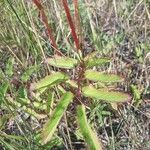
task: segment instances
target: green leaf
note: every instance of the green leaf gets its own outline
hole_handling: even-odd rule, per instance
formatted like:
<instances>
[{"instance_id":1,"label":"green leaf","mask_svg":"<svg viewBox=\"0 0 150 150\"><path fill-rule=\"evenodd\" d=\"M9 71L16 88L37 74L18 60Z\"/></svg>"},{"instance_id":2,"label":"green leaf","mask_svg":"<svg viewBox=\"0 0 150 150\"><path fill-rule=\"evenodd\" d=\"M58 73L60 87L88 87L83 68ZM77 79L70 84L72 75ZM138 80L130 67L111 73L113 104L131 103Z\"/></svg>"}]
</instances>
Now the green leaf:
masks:
<instances>
[{"instance_id":1,"label":"green leaf","mask_svg":"<svg viewBox=\"0 0 150 150\"><path fill-rule=\"evenodd\" d=\"M68 92L64 94L58 104L53 112L51 117L44 126L43 128L43 132L41 134L42 139L42 143L45 144L49 141L50 141L57 127L57 126L61 119L69 104L72 100L73 98L73 94L70 92Z\"/></svg>"},{"instance_id":2,"label":"green leaf","mask_svg":"<svg viewBox=\"0 0 150 150\"><path fill-rule=\"evenodd\" d=\"M70 78L66 75L60 72L55 72L57 73L52 73L52 74L47 76L36 83L32 83L31 86L31 90L36 90L46 87L51 86L55 86L57 84L61 83L61 82L66 80Z\"/></svg>"},{"instance_id":3,"label":"green leaf","mask_svg":"<svg viewBox=\"0 0 150 150\"><path fill-rule=\"evenodd\" d=\"M97 58L95 57L100 55L99 51L95 51L90 53L85 57L84 56L84 61L87 61L94 58Z\"/></svg>"},{"instance_id":4,"label":"green leaf","mask_svg":"<svg viewBox=\"0 0 150 150\"><path fill-rule=\"evenodd\" d=\"M29 80L30 76L36 71L38 70L38 67L36 66L32 66L28 68L27 68L23 74L22 73L21 80L25 82L28 80Z\"/></svg>"},{"instance_id":5,"label":"green leaf","mask_svg":"<svg viewBox=\"0 0 150 150\"><path fill-rule=\"evenodd\" d=\"M130 98L130 96L129 95L122 92L113 91L109 91L109 90L105 88L97 89L93 87L89 86L84 87L82 89L82 93L83 91L84 96L93 98L106 101L109 102L124 102L129 100Z\"/></svg>"},{"instance_id":6,"label":"green leaf","mask_svg":"<svg viewBox=\"0 0 150 150\"><path fill-rule=\"evenodd\" d=\"M91 68L95 66L101 66L106 64L110 62L110 59L106 58L93 58L88 60L87 60L85 64L87 68Z\"/></svg>"},{"instance_id":7,"label":"green leaf","mask_svg":"<svg viewBox=\"0 0 150 150\"><path fill-rule=\"evenodd\" d=\"M86 79L93 81L108 82L119 82L123 81L123 77L122 79L120 76L113 74L108 74L104 73L91 70L89 70L85 71L85 75L84 73Z\"/></svg>"},{"instance_id":8,"label":"green leaf","mask_svg":"<svg viewBox=\"0 0 150 150\"><path fill-rule=\"evenodd\" d=\"M50 64L52 66L60 68L71 69L75 67L77 65L78 61L77 60L72 58L66 57L55 56L54 58L50 58L46 59L46 63Z\"/></svg>"},{"instance_id":9,"label":"green leaf","mask_svg":"<svg viewBox=\"0 0 150 150\"><path fill-rule=\"evenodd\" d=\"M13 74L13 70L14 58L12 57L10 57L7 62L6 67L6 72L5 70L6 76L7 74L10 78Z\"/></svg>"},{"instance_id":10,"label":"green leaf","mask_svg":"<svg viewBox=\"0 0 150 150\"><path fill-rule=\"evenodd\" d=\"M9 135L5 133L2 134L1 132L1 137L8 138L6 139L10 139L21 140L19 141L24 140L25 140L23 137L18 135L19 136L13 135Z\"/></svg>"},{"instance_id":11,"label":"green leaf","mask_svg":"<svg viewBox=\"0 0 150 150\"><path fill-rule=\"evenodd\" d=\"M90 126L87 121L85 110L85 109L84 105L78 105L77 110L77 117L80 129L81 132L86 142L87 143L90 150L102 150L102 147L100 141L97 136L95 132L93 132Z\"/></svg>"}]
</instances>

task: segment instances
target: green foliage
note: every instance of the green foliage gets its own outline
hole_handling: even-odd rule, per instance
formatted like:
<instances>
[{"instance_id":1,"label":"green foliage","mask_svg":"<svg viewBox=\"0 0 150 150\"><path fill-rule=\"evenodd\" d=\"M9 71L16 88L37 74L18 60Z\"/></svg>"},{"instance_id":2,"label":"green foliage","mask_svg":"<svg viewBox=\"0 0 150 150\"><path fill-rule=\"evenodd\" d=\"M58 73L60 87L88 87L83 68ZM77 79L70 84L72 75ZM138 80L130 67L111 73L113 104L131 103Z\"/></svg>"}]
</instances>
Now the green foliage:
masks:
<instances>
[{"instance_id":1,"label":"green foliage","mask_svg":"<svg viewBox=\"0 0 150 150\"><path fill-rule=\"evenodd\" d=\"M37 72L38 71L38 67L36 66L31 66L27 68L22 75L21 78L22 81L25 82L28 80L29 80L30 76L36 71Z\"/></svg>"},{"instance_id":2,"label":"green foliage","mask_svg":"<svg viewBox=\"0 0 150 150\"><path fill-rule=\"evenodd\" d=\"M9 87L9 85L8 81L4 81L0 87L0 105L1 105L5 98L5 96Z\"/></svg>"},{"instance_id":3,"label":"green foliage","mask_svg":"<svg viewBox=\"0 0 150 150\"><path fill-rule=\"evenodd\" d=\"M51 86L51 87L56 85L57 84L62 82L68 79L69 77L66 75L60 72L55 72L57 73L52 73L51 75L47 76L36 83L32 83L31 88L32 90L36 90L46 87Z\"/></svg>"},{"instance_id":4,"label":"green foliage","mask_svg":"<svg viewBox=\"0 0 150 150\"><path fill-rule=\"evenodd\" d=\"M7 114L3 115L0 119L0 130L1 130L6 126L4 125L8 122L6 121L12 116L10 114Z\"/></svg>"},{"instance_id":5,"label":"green foliage","mask_svg":"<svg viewBox=\"0 0 150 150\"><path fill-rule=\"evenodd\" d=\"M118 82L122 81L122 77L112 74L107 74L96 71L90 70L85 70L85 72L78 72L83 74L85 78L86 79L83 78L80 83L81 84L83 85L82 89L83 95L84 96L96 99L102 100L113 103L120 102L124 102L129 100L129 95L120 92L110 91L107 89L97 89L89 87L84 87L84 84L88 84L89 80L93 81L108 82L106 83ZM78 89L79 84L78 82L74 80L70 80L71 76L70 78L65 72L65 74L61 72L56 72L42 79L35 83L31 83L31 90L33 91L42 89L48 87L51 89L55 86L59 89L60 93L64 93L64 95L66 95L66 88L70 87L69 88L69 89L74 88ZM57 104L55 109L51 115L51 117L49 121L44 125L43 130L41 134L42 139L42 143L45 144L49 141L50 141L64 112L65 112L68 105L71 101L74 93L70 94L69 98L65 98L65 97L61 99L60 103ZM75 67L79 68L76 66L77 62L77 61L71 58L62 57L56 56L54 56L54 58L47 59L46 62L47 62L51 65L58 68L70 69ZM89 145L90 148L99 149L100 145L98 144L98 140L95 139L95 136L96 136L88 125L85 116L80 115L84 118L79 118L78 118L80 123L81 129L84 123L86 123L87 127L87 131L82 133L86 141ZM88 64L85 68L92 67L108 63L111 60L107 59L101 59L97 58L98 62L95 58L90 61L91 56L87 56L86 60L85 58L85 64ZM45 110L50 107L51 103L52 102L53 104L53 100L51 101L51 99L48 103L49 107L46 107L44 102L42 106L41 103L34 102L33 104L35 109ZM83 112L84 110L82 107L81 109L79 104L79 109L78 116L79 117L79 113ZM67 84L63 87L59 85L63 82ZM74 99L77 99L81 97L76 97L76 95L74 95ZM94 140L92 141L92 146L90 142L94 136ZM33 114L37 117L42 117L37 115L36 113ZM86 63L88 60L90 64ZM81 62L79 64L82 68ZM95 54L92 56L94 58ZM96 144L94 141L97 141ZM87 134L86 136L86 132L88 132ZM58 59L55 58L57 57Z\"/></svg>"},{"instance_id":6,"label":"green foliage","mask_svg":"<svg viewBox=\"0 0 150 150\"><path fill-rule=\"evenodd\" d=\"M6 143L4 139L0 139L0 143L1 142L3 146L10 150L16 150L14 145L10 144L7 142Z\"/></svg>"},{"instance_id":7,"label":"green foliage","mask_svg":"<svg viewBox=\"0 0 150 150\"><path fill-rule=\"evenodd\" d=\"M109 63L110 61L110 59L106 58L93 58L89 59L86 63L86 66L87 68L91 68L95 66L101 66Z\"/></svg>"},{"instance_id":8,"label":"green foliage","mask_svg":"<svg viewBox=\"0 0 150 150\"><path fill-rule=\"evenodd\" d=\"M103 58L99 57L99 52L97 51L95 52L89 53L84 59L86 67L87 68L91 68L95 66L102 66L110 63L110 59L108 58Z\"/></svg>"},{"instance_id":9,"label":"green foliage","mask_svg":"<svg viewBox=\"0 0 150 150\"><path fill-rule=\"evenodd\" d=\"M41 111L46 111L47 107L48 106L44 103L38 102L33 102L34 109L43 110Z\"/></svg>"},{"instance_id":10,"label":"green foliage","mask_svg":"<svg viewBox=\"0 0 150 150\"><path fill-rule=\"evenodd\" d=\"M77 83L73 80L67 80L66 83L75 88L79 88L78 87Z\"/></svg>"},{"instance_id":11,"label":"green foliage","mask_svg":"<svg viewBox=\"0 0 150 150\"><path fill-rule=\"evenodd\" d=\"M6 67L6 73L5 71L6 75L8 75L10 78L13 74L13 71L14 59L13 57L10 57L7 62Z\"/></svg>"},{"instance_id":12,"label":"green foliage","mask_svg":"<svg viewBox=\"0 0 150 150\"><path fill-rule=\"evenodd\" d=\"M100 100L95 100L91 107L90 117L88 118L90 118L90 122L92 122L96 120L100 126L104 126L105 125L104 123L104 119L107 115L107 117L110 116L111 116L111 111L107 110L108 105L106 103L102 104L98 101Z\"/></svg>"},{"instance_id":13,"label":"green foliage","mask_svg":"<svg viewBox=\"0 0 150 150\"><path fill-rule=\"evenodd\" d=\"M60 68L71 69L75 67L77 65L78 61L75 59L67 57L53 56L55 57L46 59L46 63L50 64L52 66Z\"/></svg>"},{"instance_id":14,"label":"green foliage","mask_svg":"<svg viewBox=\"0 0 150 150\"><path fill-rule=\"evenodd\" d=\"M51 110L52 110L54 103L54 92L52 92L48 94L46 104L46 112L50 114L51 114Z\"/></svg>"},{"instance_id":15,"label":"green foliage","mask_svg":"<svg viewBox=\"0 0 150 150\"><path fill-rule=\"evenodd\" d=\"M102 147L98 138L96 134L96 133L93 132L87 120L85 110L85 106L83 105L78 105L77 110L77 117L79 124L79 125L81 132L82 133L84 138L87 143L90 150L102 150Z\"/></svg>"},{"instance_id":16,"label":"green foliage","mask_svg":"<svg viewBox=\"0 0 150 150\"><path fill-rule=\"evenodd\" d=\"M0 132L0 141L3 147L4 149L4 147L9 150L17 150L22 148L22 146L18 145L17 142L24 141L25 141L25 138L21 137L23 136L9 135L1 131ZM7 142L10 140L11 138L11 142Z\"/></svg>"},{"instance_id":17,"label":"green foliage","mask_svg":"<svg viewBox=\"0 0 150 150\"><path fill-rule=\"evenodd\" d=\"M133 94L134 101L132 102L136 105L134 106L137 106L137 108L142 101L141 97L141 93L137 88L135 85L131 85L131 90Z\"/></svg>"},{"instance_id":18,"label":"green foliage","mask_svg":"<svg viewBox=\"0 0 150 150\"><path fill-rule=\"evenodd\" d=\"M91 70L86 70L84 76L85 74L85 78L92 81L108 82L111 82L109 83L114 82L121 82L123 79L119 76L112 74L108 74L104 73Z\"/></svg>"},{"instance_id":19,"label":"green foliage","mask_svg":"<svg viewBox=\"0 0 150 150\"><path fill-rule=\"evenodd\" d=\"M4 79L5 77L5 75L1 68L0 69L0 80Z\"/></svg>"},{"instance_id":20,"label":"green foliage","mask_svg":"<svg viewBox=\"0 0 150 150\"><path fill-rule=\"evenodd\" d=\"M65 93L62 97L60 101L57 105L51 117L44 126L41 136L42 136L42 143L45 144L49 141L50 141L55 131L57 126L60 121L60 119L61 119L69 104L72 100L73 98L73 94L70 92L66 92L68 93Z\"/></svg>"},{"instance_id":21,"label":"green foliage","mask_svg":"<svg viewBox=\"0 0 150 150\"><path fill-rule=\"evenodd\" d=\"M95 88L91 86L85 86L87 87L83 87L82 90L83 94L87 97L95 98L100 100L104 100L104 101L113 103L114 101L114 103L119 102L124 102L129 101L130 98L128 94L122 93L123 92L109 91L109 90L104 88L98 89Z\"/></svg>"}]
</instances>

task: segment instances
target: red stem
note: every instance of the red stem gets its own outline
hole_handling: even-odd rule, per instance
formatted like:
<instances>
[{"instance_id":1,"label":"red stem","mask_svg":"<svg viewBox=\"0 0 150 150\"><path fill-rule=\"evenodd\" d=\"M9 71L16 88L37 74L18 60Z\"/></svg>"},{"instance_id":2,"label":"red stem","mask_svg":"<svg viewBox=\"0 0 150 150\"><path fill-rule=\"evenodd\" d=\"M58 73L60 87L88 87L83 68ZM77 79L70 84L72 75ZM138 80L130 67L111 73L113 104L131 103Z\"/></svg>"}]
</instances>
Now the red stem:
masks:
<instances>
[{"instance_id":1,"label":"red stem","mask_svg":"<svg viewBox=\"0 0 150 150\"><path fill-rule=\"evenodd\" d=\"M83 60L80 64L79 68L77 69L79 69L78 72L77 85L78 83L77 95L77 99L81 101L81 97L82 97L81 93L82 89L82 83L84 78L85 66Z\"/></svg>"},{"instance_id":2,"label":"red stem","mask_svg":"<svg viewBox=\"0 0 150 150\"><path fill-rule=\"evenodd\" d=\"M73 0L75 13L75 23L76 31L78 35L78 36L80 47L81 50L81 45L82 41L81 32L80 20L79 13L78 4L78 0Z\"/></svg>"},{"instance_id":3,"label":"red stem","mask_svg":"<svg viewBox=\"0 0 150 150\"><path fill-rule=\"evenodd\" d=\"M63 5L66 13L69 25L71 29L72 36L74 40L77 50L77 52L80 48L80 46L78 38L76 33L74 24L72 20L71 13L70 15L70 10L68 6L67 0L62 0Z\"/></svg>"},{"instance_id":4,"label":"red stem","mask_svg":"<svg viewBox=\"0 0 150 150\"><path fill-rule=\"evenodd\" d=\"M55 40L52 34L52 30L49 25L48 22L47 16L46 15L44 11L44 9L40 1L41 0L32 0L34 3L38 8L40 13L41 19L43 22L47 30L47 33L51 43L55 50L54 53L60 55L62 55L56 44Z\"/></svg>"}]
</instances>

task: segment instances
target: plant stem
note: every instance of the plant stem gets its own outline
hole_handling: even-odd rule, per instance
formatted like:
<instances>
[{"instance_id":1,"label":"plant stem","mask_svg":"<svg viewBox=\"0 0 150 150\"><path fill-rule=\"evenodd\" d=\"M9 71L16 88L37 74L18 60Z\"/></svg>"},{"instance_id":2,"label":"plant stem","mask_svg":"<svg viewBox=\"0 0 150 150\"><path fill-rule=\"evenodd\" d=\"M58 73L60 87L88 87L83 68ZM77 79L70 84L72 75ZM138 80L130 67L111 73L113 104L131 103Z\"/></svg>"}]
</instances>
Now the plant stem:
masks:
<instances>
[{"instance_id":1,"label":"plant stem","mask_svg":"<svg viewBox=\"0 0 150 150\"><path fill-rule=\"evenodd\" d=\"M65 11L69 25L71 29L72 36L74 40L76 46L77 52L79 51L80 47L79 40L77 36L74 24L71 16L69 7L68 6L67 0L62 0L62 1Z\"/></svg>"},{"instance_id":2,"label":"plant stem","mask_svg":"<svg viewBox=\"0 0 150 150\"><path fill-rule=\"evenodd\" d=\"M40 1L41 0L32 0L38 8L40 13L41 19L43 22L47 30L47 34L51 42L54 49L55 49L54 53L60 55L62 55L56 44L55 40L52 34L52 30L49 25L48 22L48 20L46 15L44 11L44 9Z\"/></svg>"}]
</instances>

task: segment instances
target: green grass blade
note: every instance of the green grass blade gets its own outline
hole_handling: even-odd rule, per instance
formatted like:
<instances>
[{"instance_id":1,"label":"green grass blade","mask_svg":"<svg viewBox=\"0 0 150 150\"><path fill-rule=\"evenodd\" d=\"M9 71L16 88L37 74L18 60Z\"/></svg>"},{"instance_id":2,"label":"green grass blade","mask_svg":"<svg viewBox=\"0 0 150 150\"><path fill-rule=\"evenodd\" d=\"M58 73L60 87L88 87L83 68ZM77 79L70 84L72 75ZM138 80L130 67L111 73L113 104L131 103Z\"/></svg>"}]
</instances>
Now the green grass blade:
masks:
<instances>
[{"instance_id":1,"label":"green grass blade","mask_svg":"<svg viewBox=\"0 0 150 150\"><path fill-rule=\"evenodd\" d=\"M107 82L110 83L115 82L119 82L123 81L123 78L117 75L113 74L108 74L104 73L91 70L89 70L85 71L85 75L84 73L86 79L93 81Z\"/></svg>"},{"instance_id":2,"label":"green grass blade","mask_svg":"<svg viewBox=\"0 0 150 150\"><path fill-rule=\"evenodd\" d=\"M66 75L60 72L55 72L57 73L54 73L50 75L47 76L36 83L32 83L31 85L31 89L33 90L37 90L45 87L52 86L56 86L54 85L58 84L63 81L67 80L69 77Z\"/></svg>"},{"instance_id":3,"label":"green grass blade","mask_svg":"<svg viewBox=\"0 0 150 150\"><path fill-rule=\"evenodd\" d=\"M23 109L25 112L38 119L43 119L47 117L47 115L42 113L38 113L34 110L32 108L28 108L25 106L24 105Z\"/></svg>"},{"instance_id":4,"label":"green grass blade","mask_svg":"<svg viewBox=\"0 0 150 150\"><path fill-rule=\"evenodd\" d=\"M81 131L84 138L90 150L102 150L102 147L100 142L96 134L96 133L93 132L87 121L85 110L85 109L84 105L78 105L77 110L77 118L79 123L80 131Z\"/></svg>"},{"instance_id":5,"label":"green grass blade","mask_svg":"<svg viewBox=\"0 0 150 150\"><path fill-rule=\"evenodd\" d=\"M19 141L20 139L20 141L23 140L24 141L26 139L21 136L17 135L18 136L14 135L9 135L5 133L1 133L1 137L8 139L14 139Z\"/></svg>"},{"instance_id":6,"label":"green grass blade","mask_svg":"<svg viewBox=\"0 0 150 150\"><path fill-rule=\"evenodd\" d=\"M112 102L110 103L115 102L115 103L118 102L125 102L130 100L130 96L129 95L122 92L114 91L109 91L105 88L97 89L93 87L87 86L82 88L82 93L83 91L84 96L93 98L106 101L108 102Z\"/></svg>"},{"instance_id":7,"label":"green grass blade","mask_svg":"<svg viewBox=\"0 0 150 150\"><path fill-rule=\"evenodd\" d=\"M4 148L7 148L7 150L16 150L13 145L8 143L7 141L6 143L4 139L0 137L0 143L3 144L4 147L2 148L6 147Z\"/></svg>"},{"instance_id":8,"label":"green grass blade","mask_svg":"<svg viewBox=\"0 0 150 150\"><path fill-rule=\"evenodd\" d=\"M73 94L70 92L66 92L68 93L65 93L62 97L60 101L53 112L52 117L51 115L50 121L49 119L45 125L44 124L43 130L41 134L42 139L42 143L45 144L49 141L51 140L52 136L54 133L57 127L57 126L61 119L69 104L72 100L73 98Z\"/></svg>"}]
</instances>

